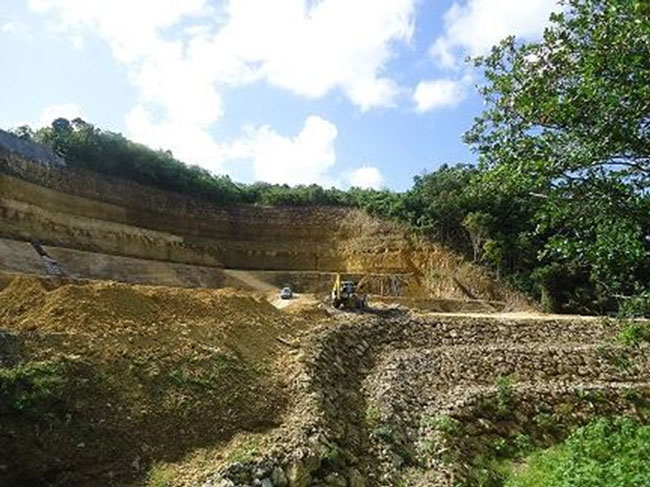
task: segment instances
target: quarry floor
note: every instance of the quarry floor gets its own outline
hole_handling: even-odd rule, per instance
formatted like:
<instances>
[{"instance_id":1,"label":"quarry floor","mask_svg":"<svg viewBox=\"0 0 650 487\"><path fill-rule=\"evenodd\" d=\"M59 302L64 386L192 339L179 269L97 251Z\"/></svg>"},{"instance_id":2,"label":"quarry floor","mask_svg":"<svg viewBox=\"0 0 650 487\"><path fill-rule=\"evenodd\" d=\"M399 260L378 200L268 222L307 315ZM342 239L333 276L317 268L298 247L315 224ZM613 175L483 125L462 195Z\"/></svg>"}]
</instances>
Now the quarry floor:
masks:
<instances>
[{"instance_id":1,"label":"quarry floor","mask_svg":"<svg viewBox=\"0 0 650 487\"><path fill-rule=\"evenodd\" d=\"M333 310L309 292L289 301L278 300L275 291L255 292L230 289L193 289L96 281L58 283L51 279L14 276L0 292L0 389L5 399L0 416L0 485L67 486L312 486L471 485L475 459L489 456L501 438L508 445L523 434L535 445L548 445L566 435L571 428L601 414L647 415L650 372L648 346L625 347L615 339L624 325L597 317L543 316L530 313L434 313L409 309L400 303L376 303L367 314Z\"/></svg>"}]
</instances>

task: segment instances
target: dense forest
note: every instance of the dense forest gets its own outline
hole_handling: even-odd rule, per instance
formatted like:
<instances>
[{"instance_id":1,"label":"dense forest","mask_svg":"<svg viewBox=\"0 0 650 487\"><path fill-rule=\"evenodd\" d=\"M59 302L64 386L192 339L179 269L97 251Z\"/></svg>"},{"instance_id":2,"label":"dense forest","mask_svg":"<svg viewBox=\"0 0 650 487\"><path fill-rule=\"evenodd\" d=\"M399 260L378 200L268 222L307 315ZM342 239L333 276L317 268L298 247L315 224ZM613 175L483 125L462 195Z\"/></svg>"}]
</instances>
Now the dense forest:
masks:
<instances>
[{"instance_id":1,"label":"dense forest","mask_svg":"<svg viewBox=\"0 0 650 487\"><path fill-rule=\"evenodd\" d=\"M554 311L602 313L617 311L629 315L650 315L650 2L625 0L569 0L563 13L554 15L540 42L526 43L507 37L488 56L473 60L484 72L484 84L479 88L487 107L464 136L477 153L478 164L445 165L432 172L416 177L412 188L404 193L358 189L324 189L316 185L293 187L263 183L244 185L175 159L169 151L156 151L80 120L55 119L52 126L34 131L27 126L15 130L19 136L44 143L65 157L70 166L190 195L218 204L301 205L340 205L360 207L376 215L405 221L423 234L440 241L484 265Z\"/></svg>"}]
</instances>

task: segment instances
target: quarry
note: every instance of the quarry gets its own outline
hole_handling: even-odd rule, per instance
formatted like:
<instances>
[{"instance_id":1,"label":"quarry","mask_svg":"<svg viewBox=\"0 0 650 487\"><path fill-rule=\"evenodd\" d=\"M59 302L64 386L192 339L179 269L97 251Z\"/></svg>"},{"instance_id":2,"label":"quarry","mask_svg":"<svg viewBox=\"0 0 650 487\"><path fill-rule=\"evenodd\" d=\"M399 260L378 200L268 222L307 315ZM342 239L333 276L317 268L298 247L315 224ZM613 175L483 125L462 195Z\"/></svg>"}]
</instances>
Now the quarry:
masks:
<instances>
[{"instance_id":1,"label":"quarry","mask_svg":"<svg viewBox=\"0 0 650 487\"><path fill-rule=\"evenodd\" d=\"M68 168L62 160L6 143L0 146L0 393L0 486L295 487L490 486L498 460L520 458L523 451L559 443L570 430L602 415L629 415L647 421L650 368L648 343L620 339L636 325L604 317L543 314L539 307L482 268L400 224L376 218L356 209L332 207L219 206L162 190ZM362 312L333 309L327 298L336 274L358 281L369 296L369 308ZM281 288L289 286L296 295L286 302L277 298Z\"/></svg>"}]
</instances>

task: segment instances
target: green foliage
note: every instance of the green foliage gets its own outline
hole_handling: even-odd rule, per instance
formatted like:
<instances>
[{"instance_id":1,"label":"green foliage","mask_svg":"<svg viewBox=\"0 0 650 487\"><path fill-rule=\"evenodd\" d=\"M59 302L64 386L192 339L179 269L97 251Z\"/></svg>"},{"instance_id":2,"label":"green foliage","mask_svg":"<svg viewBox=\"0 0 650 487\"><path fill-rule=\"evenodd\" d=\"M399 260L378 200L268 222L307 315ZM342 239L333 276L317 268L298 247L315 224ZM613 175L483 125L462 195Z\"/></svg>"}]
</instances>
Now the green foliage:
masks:
<instances>
[{"instance_id":1,"label":"green foliage","mask_svg":"<svg viewBox=\"0 0 650 487\"><path fill-rule=\"evenodd\" d=\"M447 415L437 415L437 416L425 418L425 421L427 425L449 437L458 434L460 430L460 423L455 419Z\"/></svg>"},{"instance_id":2,"label":"green foliage","mask_svg":"<svg viewBox=\"0 0 650 487\"><path fill-rule=\"evenodd\" d=\"M637 388L633 387L629 387L624 390L622 394L623 398L627 401L637 404L641 404L645 402L644 396Z\"/></svg>"},{"instance_id":3,"label":"green foliage","mask_svg":"<svg viewBox=\"0 0 650 487\"><path fill-rule=\"evenodd\" d=\"M650 317L650 290L648 290L624 300L623 301L619 309L619 314L623 317L631 318L646 317Z\"/></svg>"},{"instance_id":4,"label":"green foliage","mask_svg":"<svg viewBox=\"0 0 650 487\"><path fill-rule=\"evenodd\" d=\"M628 356L623 353L619 353L614 355L609 358L609 362L616 367L623 370L628 370L632 365Z\"/></svg>"},{"instance_id":5,"label":"green foliage","mask_svg":"<svg viewBox=\"0 0 650 487\"><path fill-rule=\"evenodd\" d=\"M553 417L553 414L546 412L539 412L532 418L536 426L546 431L551 431L557 427L557 423Z\"/></svg>"},{"instance_id":6,"label":"green foliage","mask_svg":"<svg viewBox=\"0 0 650 487\"><path fill-rule=\"evenodd\" d=\"M502 437L497 437L492 444L492 448L496 455L502 457L506 456L508 452L508 443L506 439Z\"/></svg>"},{"instance_id":7,"label":"green foliage","mask_svg":"<svg viewBox=\"0 0 650 487\"><path fill-rule=\"evenodd\" d=\"M373 428L380 424L381 414L378 408L374 407L368 407L366 410L366 422L369 427Z\"/></svg>"},{"instance_id":8,"label":"green foliage","mask_svg":"<svg viewBox=\"0 0 650 487\"><path fill-rule=\"evenodd\" d=\"M426 234L455 248L467 248L469 242L463 221L468 212L480 209L480 202L468 190L470 183L477 173L477 168L460 164L452 167L444 165L434 172L415 177L413 188L404 196L404 207L411 216L411 223Z\"/></svg>"},{"instance_id":9,"label":"green foliage","mask_svg":"<svg viewBox=\"0 0 650 487\"><path fill-rule=\"evenodd\" d=\"M530 436L524 433L519 433L509 438L499 437L494 440L492 444L492 450L497 458L519 458L529 453L533 449L533 444Z\"/></svg>"},{"instance_id":10,"label":"green foliage","mask_svg":"<svg viewBox=\"0 0 650 487\"><path fill-rule=\"evenodd\" d=\"M577 390L578 399L584 402L592 403L602 403L605 399L604 395L603 395L602 391L598 390L586 390L581 388Z\"/></svg>"},{"instance_id":11,"label":"green foliage","mask_svg":"<svg viewBox=\"0 0 650 487\"><path fill-rule=\"evenodd\" d=\"M174 476L172 470L166 464L159 463L152 466L147 476L146 483L146 487L172 487L174 484Z\"/></svg>"},{"instance_id":12,"label":"green foliage","mask_svg":"<svg viewBox=\"0 0 650 487\"><path fill-rule=\"evenodd\" d=\"M11 367L0 367L0 414L21 413L28 414L43 409L53 412L55 406L65 398L67 383L64 363L56 361L45 361L41 362L31 362Z\"/></svg>"},{"instance_id":13,"label":"green foliage","mask_svg":"<svg viewBox=\"0 0 650 487\"><path fill-rule=\"evenodd\" d=\"M636 322L628 322L618 334L617 338L620 343L626 346L634 347L639 345L644 342L650 342L650 326L648 323Z\"/></svg>"},{"instance_id":14,"label":"green foliage","mask_svg":"<svg viewBox=\"0 0 650 487\"><path fill-rule=\"evenodd\" d=\"M257 378L258 372L236 357L231 355L219 353L213 356L206 367L188 366L172 370L169 374L170 381L178 387L192 389L208 391L221 390L233 377L237 376L254 380Z\"/></svg>"},{"instance_id":15,"label":"green foliage","mask_svg":"<svg viewBox=\"0 0 650 487\"><path fill-rule=\"evenodd\" d=\"M512 383L513 381L511 377L499 377L497 381L496 409L499 414L504 415L508 413L510 404L512 397Z\"/></svg>"},{"instance_id":16,"label":"green foliage","mask_svg":"<svg viewBox=\"0 0 650 487\"><path fill-rule=\"evenodd\" d=\"M400 195L386 191L363 190L355 187L346 192L335 188L325 189L317 185L303 185L295 186L261 183L246 185L234 183L228 176L216 175L198 166L185 164L174 157L170 151L154 150L126 139L120 134L102 130L78 118L71 121L60 118L53 121L51 126L34 131L26 125L14 130L19 137L48 145L65 158L70 167L101 174L106 176L123 179L165 190L187 195L221 205L242 204L252 204L282 206L311 206L316 205L367 206L369 211L396 217L400 212L399 207Z\"/></svg>"},{"instance_id":17,"label":"green foliage","mask_svg":"<svg viewBox=\"0 0 650 487\"><path fill-rule=\"evenodd\" d=\"M393 442L395 433L393 429L388 425L383 425L376 427L373 431L374 434L385 441L389 442Z\"/></svg>"},{"instance_id":18,"label":"green foliage","mask_svg":"<svg viewBox=\"0 0 650 487\"><path fill-rule=\"evenodd\" d=\"M509 474L509 470L508 463L494 458L494 457L480 455L473 459L468 476L461 485L468 487L502 487Z\"/></svg>"},{"instance_id":19,"label":"green foliage","mask_svg":"<svg viewBox=\"0 0 650 487\"><path fill-rule=\"evenodd\" d=\"M573 486L588 487L641 486L650 485L650 426L644 426L629 418L598 419L572 433L564 443L543 451L535 453L528 458L523 469L514 473L505 483L505 487L568 487Z\"/></svg>"},{"instance_id":20,"label":"green foliage","mask_svg":"<svg viewBox=\"0 0 650 487\"><path fill-rule=\"evenodd\" d=\"M497 379L496 386L496 394L492 397L484 398L481 404L481 407L486 413L495 415L499 418L506 418L510 413L510 407L513 394L512 386L513 382L513 378L509 376L502 376Z\"/></svg>"},{"instance_id":21,"label":"green foliage","mask_svg":"<svg viewBox=\"0 0 650 487\"><path fill-rule=\"evenodd\" d=\"M515 456L522 456L527 453L532 449L532 444L531 439L529 435L522 433L518 433L513 439L513 448L515 452Z\"/></svg>"},{"instance_id":22,"label":"green foliage","mask_svg":"<svg viewBox=\"0 0 650 487\"><path fill-rule=\"evenodd\" d=\"M232 463L236 462L243 463L250 462L260 455L264 450L262 436L262 434L252 433L246 433L246 435L230 450L227 453L224 463Z\"/></svg>"},{"instance_id":23,"label":"green foliage","mask_svg":"<svg viewBox=\"0 0 650 487\"><path fill-rule=\"evenodd\" d=\"M486 188L508 194L527 194L533 199L528 226L518 235L534 245L537 253L531 274L533 287L549 308L599 311L615 308L614 295L635 295L648 289L650 248L644 239L650 232L649 191L650 185L650 128L648 124L650 89L650 25L647 2L623 0L567 0L565 12L552 16L550 25L540 42L522 44L510 37L494 48L490 56L476 60L485 70L486 85L480 90L488 106L464 139L479 151L482 176Z\"/></svg>"},{"instance_id":24,"label":"green foliage","mask_svg":"<svg viewBox=\"0 0 650 487\"><path fill-rule=\"evenodd\" d=\"M340 450L336 444L332 446L327 448L323 453L321 457L322 460L326 460L332 464L338 464L341 460L341 454Z\"/></svg>"}]
</instances>

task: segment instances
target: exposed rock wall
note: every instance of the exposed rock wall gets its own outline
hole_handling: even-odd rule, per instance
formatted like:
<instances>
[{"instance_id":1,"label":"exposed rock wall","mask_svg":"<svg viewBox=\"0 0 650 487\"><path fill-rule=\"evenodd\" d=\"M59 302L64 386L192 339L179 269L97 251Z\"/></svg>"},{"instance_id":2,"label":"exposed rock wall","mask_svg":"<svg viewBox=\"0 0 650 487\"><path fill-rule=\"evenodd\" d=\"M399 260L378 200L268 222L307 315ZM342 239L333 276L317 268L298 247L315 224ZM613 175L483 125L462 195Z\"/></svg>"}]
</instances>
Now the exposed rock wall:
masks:
<instances>
[{"instance_id":1,"label":"exposed rock wall","mask_svg":"<svg viewBox=\"0 0 650 487\"><path fill-rule=\"evenodd\" d=\"M46 245L120 256L193 265L259 270L335 272L388 275L386 282L374 279L372 292L398 284L403 294L461 299L513 300L515 295L480 270L442 247L415 237L400 225L375 219L358 210L329 207L294 207L220 206L125 181L103 177L66 168L57 168L36 164L14 154L0 152L0 239L37 240ZM404 276L401 283L389 275Z\"/></svg>"}]
</instances>

